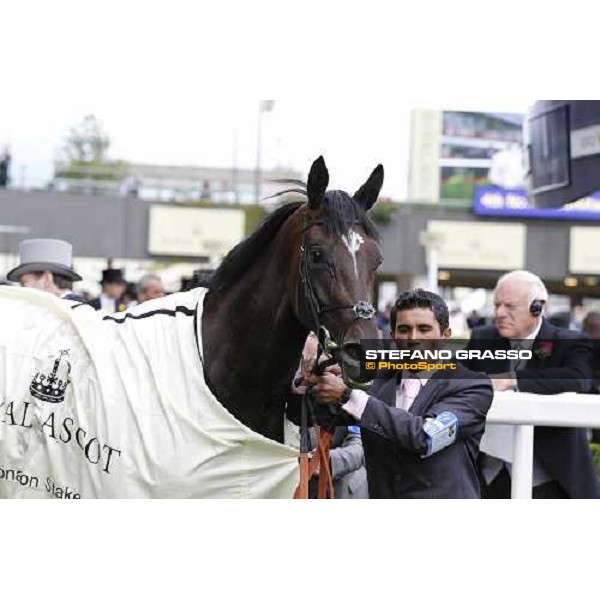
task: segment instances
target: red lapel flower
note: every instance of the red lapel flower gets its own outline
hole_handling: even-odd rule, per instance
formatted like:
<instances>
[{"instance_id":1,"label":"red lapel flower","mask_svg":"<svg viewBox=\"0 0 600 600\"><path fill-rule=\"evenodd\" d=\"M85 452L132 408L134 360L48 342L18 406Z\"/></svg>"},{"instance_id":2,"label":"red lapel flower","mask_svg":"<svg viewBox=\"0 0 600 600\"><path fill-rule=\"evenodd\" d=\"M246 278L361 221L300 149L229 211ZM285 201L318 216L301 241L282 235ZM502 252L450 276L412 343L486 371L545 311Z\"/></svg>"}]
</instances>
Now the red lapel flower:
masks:
<instances>
[{"instance_id":1,"label":"red lapel flower","mask_svg":"<svg viewBox=\"0 0 600 600\"><path fill-rule=\"evenodd\" d=\"M554 346L553 342L549 341L543 341L539 343L539 348L535 351L535 355L539 358L543 360L549 358L552 354Z\"/></svg>"}]
</instances>

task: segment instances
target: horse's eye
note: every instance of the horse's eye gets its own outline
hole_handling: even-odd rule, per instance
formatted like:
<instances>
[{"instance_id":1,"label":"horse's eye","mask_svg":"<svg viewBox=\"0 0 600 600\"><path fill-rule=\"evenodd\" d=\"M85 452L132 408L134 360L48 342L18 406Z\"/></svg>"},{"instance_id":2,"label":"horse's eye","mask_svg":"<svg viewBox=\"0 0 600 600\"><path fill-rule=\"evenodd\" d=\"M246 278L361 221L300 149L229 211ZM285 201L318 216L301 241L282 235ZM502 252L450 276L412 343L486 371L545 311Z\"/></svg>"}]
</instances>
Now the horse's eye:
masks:
<instances>
[{"instance_id":1,"label":"horse's eye","mask_svg":"<svg viewBox=\"0 0 600 600\"><path fill-rule=\"evenodd\" d=\"M318 249L313 249L311 252L311 258L313 263L324 263L326 259L325 254L322 250Z\"/></svg>"}]
</instances>

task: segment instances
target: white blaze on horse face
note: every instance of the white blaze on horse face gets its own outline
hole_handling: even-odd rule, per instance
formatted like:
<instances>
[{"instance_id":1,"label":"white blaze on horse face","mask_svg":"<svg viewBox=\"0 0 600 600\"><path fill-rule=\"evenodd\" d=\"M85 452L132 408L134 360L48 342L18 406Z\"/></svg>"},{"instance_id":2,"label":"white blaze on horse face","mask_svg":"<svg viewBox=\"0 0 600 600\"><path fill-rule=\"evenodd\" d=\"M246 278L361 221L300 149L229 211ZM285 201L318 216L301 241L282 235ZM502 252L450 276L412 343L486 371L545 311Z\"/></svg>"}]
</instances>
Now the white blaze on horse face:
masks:
<instances>
[{"instance_id":1,"label":"white blaze on horse face","mask_svg":"<svg viewBox=\"0 0 600 600\"><path fill-rule=\"evenodd\" d=\"M348 249L352 257L354 265L355 274L358 279L357 254L360 248L365 242L364 238L360 234L353 230L351 230L346 234L341 236L342 240Z\"/></svg>"}]
</instances>

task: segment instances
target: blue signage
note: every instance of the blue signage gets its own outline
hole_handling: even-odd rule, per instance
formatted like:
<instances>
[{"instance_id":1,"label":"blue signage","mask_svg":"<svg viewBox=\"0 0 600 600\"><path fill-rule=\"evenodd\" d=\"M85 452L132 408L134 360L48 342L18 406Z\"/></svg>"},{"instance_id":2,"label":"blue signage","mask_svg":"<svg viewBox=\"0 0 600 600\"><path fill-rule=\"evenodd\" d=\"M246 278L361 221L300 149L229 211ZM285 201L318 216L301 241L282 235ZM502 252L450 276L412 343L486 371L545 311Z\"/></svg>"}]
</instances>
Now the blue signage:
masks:
<instances>
[{"instance_id":1,"label":"blue signage","mask_svg":"<svg viewBox=\"0 0 600 600\"><path fill-rule=\"evenodd\" d=\"M581 220L600 221L600 193L581 199L561 208L548 209L536 208L523 189L505 189L495 186L482 186L475 189L474 209L475 215L486 216L547 219L552 220Z\"/></svg>"}]
</instances>

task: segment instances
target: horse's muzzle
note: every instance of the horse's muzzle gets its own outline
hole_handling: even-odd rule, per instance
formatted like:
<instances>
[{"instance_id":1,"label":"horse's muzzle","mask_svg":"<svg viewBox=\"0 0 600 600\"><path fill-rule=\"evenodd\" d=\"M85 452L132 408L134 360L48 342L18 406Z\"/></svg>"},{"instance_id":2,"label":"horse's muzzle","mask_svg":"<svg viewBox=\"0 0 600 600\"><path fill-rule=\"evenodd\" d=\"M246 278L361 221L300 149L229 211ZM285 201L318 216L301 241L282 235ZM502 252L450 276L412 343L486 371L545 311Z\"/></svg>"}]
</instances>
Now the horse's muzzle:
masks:
<instances>
[{"instance_id":1,"label":"horse's muzzle","mask_svg":"<svg viewBox=\"0 0 600 600\"><path fill-rule=\"evenodd\" d=\"M364 348L360 343L354 342L344 343L340 351L339 362L342 369L344 381L350 387L361 389L368 389L373 379L372 375L365 369L366 352Z\"/></svg>"}]
</instances>

